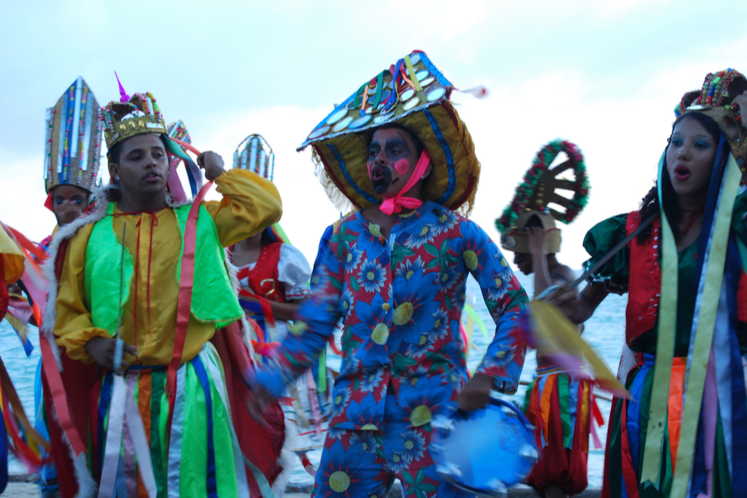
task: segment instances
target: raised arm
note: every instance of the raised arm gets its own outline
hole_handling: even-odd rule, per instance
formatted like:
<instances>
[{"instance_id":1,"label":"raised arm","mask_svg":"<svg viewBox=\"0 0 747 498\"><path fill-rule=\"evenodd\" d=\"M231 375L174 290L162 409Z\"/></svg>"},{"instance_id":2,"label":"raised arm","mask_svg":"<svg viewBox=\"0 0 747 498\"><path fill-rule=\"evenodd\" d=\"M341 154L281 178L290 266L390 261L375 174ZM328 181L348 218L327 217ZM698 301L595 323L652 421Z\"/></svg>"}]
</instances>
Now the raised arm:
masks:
<instances>
[{"instance_id":1,"label":"raised arm","mask_svg":"<svg viewBox=\"0 0 747 498\"><path fill-rule=\"evenodd\" d=\"M575 291L561 291L548 298L549 302L561 308L571 321L577 324L582 324L591 317L597 308L610 292L620 294L627 292L629 271L629 252L627 247L619 251L589 277L589 283L579 294ZM628 215L622 214L604 220L596 225L586 234L583 244L590 257L583 267L589 268L611 251L618 243L626 238L626 222Z\"/></svg>"},{"instance_id":2,"label":"raised arm","mask_svg":"<svg viewBox=\"0 0 747 498\"><path fill-rule=\"evenodd\" d=\"M223 196L223 200L205 202L204 205L215 221L221 243L224 247L228 247L250 236L279 221L282 215L282 203L279 193L272 182L246 170L232 169L225 171L220 156L212 152L204 152L198 159L198 164L205 169L206 178L215 181L217 192Z\"/></svg>"},{"instance_id":3,"label":"raised arm","mask_svg":"<svg viewBox=\"0 0 747 498\"><path fill-rule=\"evenodd\" d=\"M557 264L551 273L548 262L548 256L546 242L546 234L545 230L539 227L527 227L530 248L532 259L532 269L535 276L534 281L534 292L535 296L539 295L552 285L559 285L568 284L575 279L575 274L568 266Z\"/></svg>"}]
</instances>

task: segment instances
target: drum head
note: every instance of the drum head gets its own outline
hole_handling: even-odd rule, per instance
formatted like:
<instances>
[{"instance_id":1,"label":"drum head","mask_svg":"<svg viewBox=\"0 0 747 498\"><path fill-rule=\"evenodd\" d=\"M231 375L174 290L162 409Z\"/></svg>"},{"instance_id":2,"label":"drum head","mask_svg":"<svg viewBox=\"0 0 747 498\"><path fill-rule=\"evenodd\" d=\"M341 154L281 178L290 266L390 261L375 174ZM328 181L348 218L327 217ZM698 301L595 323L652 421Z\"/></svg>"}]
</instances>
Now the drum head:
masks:
<instances>
[{"instance_id":1,"label":"drum head","mask_svg":"<svg viewBox=\"0 0 747 498\"><path fill-rule=\"evenodd\" d=\"M531 471L538 457L538 453L534 440L534 430L524 415L514 406L501 400L492 398L484 409L470 412L456 411L451 418L445 417L433 421L433 425L436 429L431 446L431 453L436 465L436 470L443 479L460 488L470 492L498 496L503 495L510 487L524 479Z\"/></svg>"}]
</instances>

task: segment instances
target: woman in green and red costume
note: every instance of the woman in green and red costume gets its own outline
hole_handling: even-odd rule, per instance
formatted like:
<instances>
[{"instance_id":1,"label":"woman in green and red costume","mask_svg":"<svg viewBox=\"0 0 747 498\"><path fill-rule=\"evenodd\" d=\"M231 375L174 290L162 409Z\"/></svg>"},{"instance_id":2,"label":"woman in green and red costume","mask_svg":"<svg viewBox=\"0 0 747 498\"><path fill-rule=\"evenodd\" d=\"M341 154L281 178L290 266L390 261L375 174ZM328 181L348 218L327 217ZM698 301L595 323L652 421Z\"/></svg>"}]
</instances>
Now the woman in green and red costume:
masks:
<instances>
[{"instance_id":1,"label":"woman in green and red costume","mask_svg":"<svg viewBox=\"0 0 747 498\"><path fill-rule=\"evenodd\" d=\"M224 258L223 249L279 220L282 210L279 194L271 183L249 172L223 169L221 157L209 151L196 159L223 198L220 202L203 202L204 187L193 202L182 205L173 203L167 193L170 153L190 160L169 137L166 125L152 94L136 94L131 98L122 91L122 100L110 103L101 113L108 149L109 171L115 187L96 193L96 204L89 214L60 230L50 246L50 287L42 337L47 400L56 413L50 426L53 449L69 441L70 455L57 463L62 496L90 496L98 486L100 496L267 496L281 469L276 462L280 445L248 417L242 421L237 383L251 362L236 323L243 316Z\"/></svg>"},{"instance_id":2,"label":"woman in green and red costume","mask_svg":"<svg viewBox=\"0 0 747 498\"><path fill-rule=\"evenodd\" d=\"M747 105L747 80L734 70L709 74L700 92L686 99L684 112L675 121L669 143L660 161L657 185L642 199L641 209L605 220L590 230L583 244L592 257L586 265L592 265L642 225L646 226L590 278L590 284L577 296L559 295L555 300L577 324L586 321L609 292L628 293L626 317L626 344L635 354L638 363L624 377L632 397L613 401L607 445L603 497L738 497L747 495L747 473L742 466L747 459L747 411L743 356L747 351L747 260L745 216L747 212L747 197L740 188L747 151L744 138L747 134L740 115L740 105Z\"/></svg>"}]
</instances>

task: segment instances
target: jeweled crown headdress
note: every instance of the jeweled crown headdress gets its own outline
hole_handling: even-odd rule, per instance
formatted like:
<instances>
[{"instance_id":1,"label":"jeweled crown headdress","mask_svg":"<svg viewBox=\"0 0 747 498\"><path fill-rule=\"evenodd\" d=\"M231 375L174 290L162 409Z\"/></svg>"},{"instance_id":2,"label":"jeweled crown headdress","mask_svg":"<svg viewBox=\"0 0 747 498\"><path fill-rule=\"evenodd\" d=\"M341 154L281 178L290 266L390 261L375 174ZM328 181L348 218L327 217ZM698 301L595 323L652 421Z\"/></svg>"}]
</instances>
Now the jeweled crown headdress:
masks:
<instances>
[{"instance_id":1,"label":"jeweled crown headdress","mask_svg":"<svg viewBox=\"0 0 747 498\"><path fill-rule=\"evenodd\" d=\"M732 153L743 172L743 182L745 178L745 159L747 159L747 129L742 120L740 106L732 102L735 97L747 91L747 78L736 70L729 68L725 70L707 75L697 98L691 99L695 92L690 92L684 96L682 102L690 104L686 107L686 112L694 111L702 113L710 117L718 124L730 146ZM674 113L679 116L677 108Z\"/></svg>"},{"instance_id":2,"label":"jeweled crown headdress","mask_svg":"<svg viewBox=\"0 0 747 498\"><path fill-rule=\"evenodd\" d=\"M525 230L527 224L532 217L536 216L540 219L543 229L549 232L546 237L547 252L551 254L560 252L561 235L555 224L556 220L568 224L574 220L587 204L590 187L582 154L575 144L567 141L556 140L544 146L538 153L530 169L526 172L523 182L517 187L515 195L511 202L505 209L501 217L496 220L496 226L501 235L501 243L504 248L513 252L526 253L530 252L527 236ZM569 158L562 163L551 168L552 163L561 151ZM560 175L571 171L574 176L573 181L560 177ZM561 195L559 191L571 192L571 196Z\"/></svg>"},{"instance_id":3,"label":"jeweled crown headdress","mask_svg":"<svg viewBox=\"0 0 747 498\"><path fill-rule=\"evenodd\" d=\"M98 177L100 162L102 133L103 127L98 118L99 107L94 95L81 76L67 88L54 107L47 109L46 124L46 148L44 168L45 189L47 193L59 185L68 184L91 191Z\"/></svg>"},{"instance_id":4,"label":"jeweled crown headdress","mask_svg":"<svg viewBox=\"0 0 747 498\"><path fill-rule=\"evenodd\" d=\"M268 142L260 134L251 134L242 141L238 146L233 156L233 167L247 170L257 174L266 179L273 181L275 156Z\"/></svg>"},{"instance_id":5,"label":"jeweled crown headdress","mask_svg":"<svg viewBox=\"0 0 747 498\"><path fill-rule=\"evenodd\" d=\"M189 133L183 121L182 120L178 120L168 125L167 129L169 137L191 144L191 138Z\"/></svg>"},{"instance_id":6,"label":"jeweled crown headdress","mask_svg":"<svg viewBox=\"0 0 747 498\"><path fill-rule=\"evenodd\" d=\"M107 147L111 149L115 144L133 136L151 133L168 135L168 130L155 98L150 92L144 94L136 93L131 97L127 95L120 82L119 87L121 97L119 101L111 101L101 112L101 119L104 124L104 129Z\"/></svg>"}]
</instances>

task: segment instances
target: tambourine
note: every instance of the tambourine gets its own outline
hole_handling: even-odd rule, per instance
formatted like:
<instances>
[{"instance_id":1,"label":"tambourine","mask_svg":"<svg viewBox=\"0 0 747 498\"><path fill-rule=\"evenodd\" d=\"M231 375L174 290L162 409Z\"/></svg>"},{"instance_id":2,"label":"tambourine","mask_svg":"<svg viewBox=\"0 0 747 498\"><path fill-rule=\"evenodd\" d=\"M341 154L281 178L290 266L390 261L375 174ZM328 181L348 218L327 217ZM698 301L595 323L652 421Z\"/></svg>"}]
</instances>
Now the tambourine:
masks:
<instances>
[{"instance_id":1,"label":"tambourine","mask_svg":"<svg viewBox=\"0 0 747 498\"><path fill-rule=\"evenodd\" d=\"M496 398L491 398L485 408L469 412L455 411L451 417L443 416L434 419L433 426L435 430L430 449L437 471L441 478L455 486L468 492L501 497L510 487L524 479L531 471L538 457L533 427L520 410L511 404Z\"/></svg>"}]
</instances>

